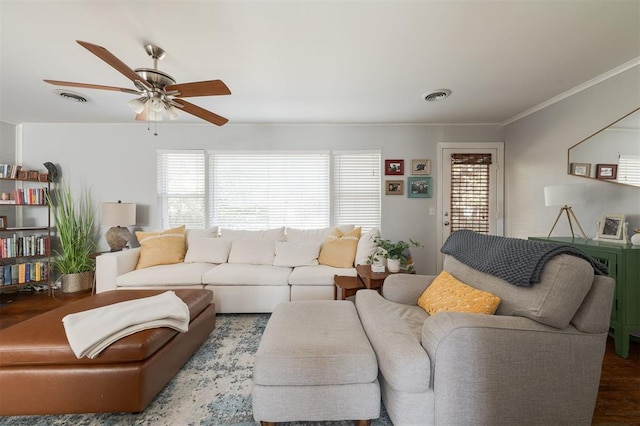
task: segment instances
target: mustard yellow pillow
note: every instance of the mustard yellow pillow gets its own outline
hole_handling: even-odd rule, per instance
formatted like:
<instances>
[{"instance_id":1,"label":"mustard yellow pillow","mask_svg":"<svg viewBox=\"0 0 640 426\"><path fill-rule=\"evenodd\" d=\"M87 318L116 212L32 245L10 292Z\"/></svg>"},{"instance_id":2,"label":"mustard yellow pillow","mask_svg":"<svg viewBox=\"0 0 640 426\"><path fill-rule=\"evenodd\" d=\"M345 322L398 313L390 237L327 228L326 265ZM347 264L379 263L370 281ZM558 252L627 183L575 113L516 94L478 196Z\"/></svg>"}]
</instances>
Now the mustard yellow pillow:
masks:
<instances>
[{"instance_id":1,"label":"mustard yellow pillow","mask_svg":"<svg viewBox=\"0 0 640 426\"><path fill-rule=\"evenodd\" d=\"M418 300L418 305L431 315L441 312L461 312L470 313L493 314L501 301L500 297L488 292L476 289L458 280L446 271L442 271L428 287L423 293Z\"/></svg>"},{"instance_id":2,"label":"mustard yellow pillow","mask_svg":"<svg viewBox=\"0 0 640 426\"><path fill-rule=\"evenodd\" d=\"M344 233L337 228L334 229L325 240L319 254L318 259L319 264L342 268L346 268L353 267L358 243L361 233L361 227L357 227L352 230Z\"/></svg>"},{"instance_id":3,"label":"mustard yellow pillow","mask_svg":"<svg viewBox=\"0 0 640 426\"><path fill-rule=\"evenodd\" d=\"M141 246L140 255L135 269L140 269L156 265L180 263L184 261L186 250L185 225L179 227L158 232L143 232L137 231L136 236Z\"/></svg>"}]
</instances>

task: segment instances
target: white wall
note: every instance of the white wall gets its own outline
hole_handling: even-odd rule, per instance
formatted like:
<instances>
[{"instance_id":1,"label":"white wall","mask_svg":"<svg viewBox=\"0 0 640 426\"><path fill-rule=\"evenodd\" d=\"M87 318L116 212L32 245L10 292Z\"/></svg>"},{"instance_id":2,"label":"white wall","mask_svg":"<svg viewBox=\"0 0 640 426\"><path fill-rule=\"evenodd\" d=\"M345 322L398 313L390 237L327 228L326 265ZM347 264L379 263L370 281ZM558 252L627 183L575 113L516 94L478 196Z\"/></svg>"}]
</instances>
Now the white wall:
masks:
<instances>
[{"instance_id":1,"label":"white wall","mask_svg":"<svg viewBox=\"0 0 640 426\"><path fill-rule=\"evenodd\" d=\"M590 239L596 235L596 221L605 213L621 213L627 215L629 230L640 227L640 188L633 187L567 175L567 152L570 147L640 106L640 66L627 71L505 127L505 162L506 166L505 183L505 214L506 234L514 237L547 236L560 207L545 207L543 191L544 186L574 183L587 183L591 199L587 205L574 206L573 210ZM557 225L553 235L558 236L572 235L564 217Z\"/></svg>"},{"instance_id":2,"label":"white wall","mask_svg":"<svg viewBox=\"0 0 640 426\"><path fill-rule=\"evenodd\" d=\"M41 168L45 160L60 165L63 177L76 189L82 184L91 187L96 207L103 201L135 202L138 208L137 229L151 230L159 229L160 224L156 200L156 174L155 153L157 149L283 150L337 150L370 149L381 150L383 159L404 159L406 170L412 158L430 158L432 162L431 177L437 174L436 149L438 142L494 142L503 140L501 127L485 125L463 126L369 125L230 125L219 128L209 125L189 125L174 123L159 123L157 136L147 130L146 124L137 123L128 125L82 124L22 124L22 153L26 168ZM413 239L425 244L425 249L412 249L418 273L436 273L436 216L428 216L429 207L436 207L436 195L429 199L410 199L405 196L382 196L382 236L391 239ZM99 246L106 249L106 243L102 239ZM101 236L107 230L101 228Z\"/></svg>"}]
</instances>

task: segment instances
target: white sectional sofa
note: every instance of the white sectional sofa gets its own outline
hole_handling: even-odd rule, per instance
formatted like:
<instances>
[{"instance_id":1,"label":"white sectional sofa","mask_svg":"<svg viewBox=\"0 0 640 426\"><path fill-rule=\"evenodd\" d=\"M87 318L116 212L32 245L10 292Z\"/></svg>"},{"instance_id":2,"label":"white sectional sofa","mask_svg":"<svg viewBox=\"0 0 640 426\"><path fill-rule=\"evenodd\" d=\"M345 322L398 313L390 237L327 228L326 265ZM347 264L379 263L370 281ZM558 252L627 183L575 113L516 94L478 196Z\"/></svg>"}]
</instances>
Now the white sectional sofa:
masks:
<instances>
[{"instance_id":1,"label":"white sectional sofa","mask_svg":"<svg viewBox=\"0 0 640 426\"><path fill-rule=\"evenodd\" d=\"M324 242L334 228L305 230L283 227L261 231L219 229L215 227L207 230L187 230L184 261L136 269L144 246L98 256L96 260L96 293L112 290L200 288L212 289L217 313L272 312L277 304L288 301L333 299L333 275L356 276L355 265L367 263L368 257L377 250L373 239L379 235L379 229L374 229L362 234L358 241L354 261L347 267L337 267L319 264L318 258ZM342 233L356 229L353 225L337 227Z\"/></svg>"}]
</instances>

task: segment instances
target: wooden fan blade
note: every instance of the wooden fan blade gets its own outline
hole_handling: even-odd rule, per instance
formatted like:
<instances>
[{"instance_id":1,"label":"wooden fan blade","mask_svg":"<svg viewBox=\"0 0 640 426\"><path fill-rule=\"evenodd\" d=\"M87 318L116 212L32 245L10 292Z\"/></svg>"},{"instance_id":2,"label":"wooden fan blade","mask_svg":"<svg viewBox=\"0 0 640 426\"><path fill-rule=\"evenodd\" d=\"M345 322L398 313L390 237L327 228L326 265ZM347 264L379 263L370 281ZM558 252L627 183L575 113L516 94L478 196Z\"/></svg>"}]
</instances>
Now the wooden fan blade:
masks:
<instances>
[{"instance_id":1,"label":"wooden fan blade","mask_svg":"<svg viewBox=\"0 0 640 426\"><path fill-rule=\"evenodd\" d=\"M139 75L105 48L101 46L79 40L76 40L79 44L87 49L132 81L132 82L139 81L147 87L149 87L148 83L142 79Z\"/></svg>"},{"instance_id":2,"label":"wooden fan blade","mask_svg":"<svg viewBox=\"0 0 640 426\"><path fill-rule=\"evenodd\" d=\"M190 103L182 99L173 99L172 102L181 109L193 115L218 126L222 126L228 122L228 119Z\"/></svg>"},{"instance_id":3,"label":"wooden fan blade","mask_svg":"<svg viewBox=\"0 0 640 426\"><path fill-rule=\"evenodd\" d=\"M110 86L90 84L71 82L52 80L45 79L44 82L54 85L84 88L104 90L121 92L139 95L141 92L132 89L122 88Z\"/></svg>"},{"instance_id":4,"label":"wooden fan blade","mask_svg":"<svg viewBox=\"0 0 640 426\"><path fill-rule=\"evenodd\" d=\"M175 96L180 98L187 97L222 95L230 95L231 93L229 89L222 80L208 80L210 81L205 81L186 83L170 85L165 88L166 91L172 91L176 90L181 92Z\"/></svg>"}]
</instances>

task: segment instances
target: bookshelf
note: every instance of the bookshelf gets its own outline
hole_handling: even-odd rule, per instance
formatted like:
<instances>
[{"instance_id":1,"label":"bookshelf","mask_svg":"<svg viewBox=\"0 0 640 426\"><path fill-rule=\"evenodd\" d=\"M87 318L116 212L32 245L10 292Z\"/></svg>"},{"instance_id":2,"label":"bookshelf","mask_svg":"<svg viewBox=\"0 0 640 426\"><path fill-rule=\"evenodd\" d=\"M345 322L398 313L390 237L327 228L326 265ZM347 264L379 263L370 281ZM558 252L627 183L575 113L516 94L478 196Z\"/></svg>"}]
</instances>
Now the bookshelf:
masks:
<instances>
[{"instance_id":1,"label":"bookshelf","mask_svg":"<svg viewBox=\"0 0 640 426\"><path fill-rule=\"evenodd\" d=\"M51 189L46 175L35 171L31 171L20 173L20 167L12 165L0 165L0 291L13 291L40 284L49 285L51 229L50 209L45 198Z\"/></svg>"}]
</instances>

